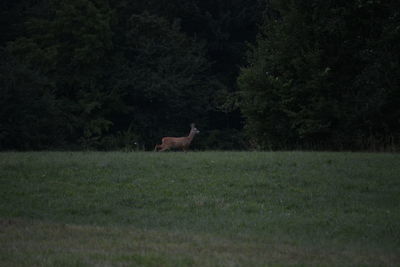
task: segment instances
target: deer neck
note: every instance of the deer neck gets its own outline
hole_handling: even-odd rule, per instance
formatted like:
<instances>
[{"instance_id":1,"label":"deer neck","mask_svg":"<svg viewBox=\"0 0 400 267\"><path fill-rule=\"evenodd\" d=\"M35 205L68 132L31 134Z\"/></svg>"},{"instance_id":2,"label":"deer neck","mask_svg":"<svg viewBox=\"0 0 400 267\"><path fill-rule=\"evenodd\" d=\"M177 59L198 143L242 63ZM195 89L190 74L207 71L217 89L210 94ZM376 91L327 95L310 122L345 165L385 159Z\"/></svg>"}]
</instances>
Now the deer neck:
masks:
<instances>
[{"instance_id":1,"label":"deer neck","mask_svg":"<svg viewBox=\"0 0 400 267\"><path fill-rule=\"evenodd\" d=\"M195 135L195 132L192 130L191 130L187 138L188 138L189 142L191 142Z\"/></svg>"}]
</instances>

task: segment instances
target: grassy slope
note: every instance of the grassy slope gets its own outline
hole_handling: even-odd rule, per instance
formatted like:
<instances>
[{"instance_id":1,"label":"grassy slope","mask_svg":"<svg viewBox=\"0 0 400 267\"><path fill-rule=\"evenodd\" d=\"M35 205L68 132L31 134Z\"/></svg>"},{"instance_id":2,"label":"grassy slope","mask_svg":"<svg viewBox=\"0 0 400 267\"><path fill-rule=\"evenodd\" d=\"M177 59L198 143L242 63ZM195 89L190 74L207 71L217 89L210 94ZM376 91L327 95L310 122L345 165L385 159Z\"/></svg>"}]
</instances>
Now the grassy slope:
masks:
<instances>
[{"instance_id":1,"label":"grassy slope","mask_svg":"<svg viewBox=\"0 0 400 267\"><path fill-rule=\"evenodd\" d=\"M335 265L373 264L395 265L400 263L400 155L390 154L280 152L220 152L156 153L45 152L41 153L0 153L0 265L59 265L126 264L151 266L204 265L322 264Z\"/></svg>"}]
</instances>

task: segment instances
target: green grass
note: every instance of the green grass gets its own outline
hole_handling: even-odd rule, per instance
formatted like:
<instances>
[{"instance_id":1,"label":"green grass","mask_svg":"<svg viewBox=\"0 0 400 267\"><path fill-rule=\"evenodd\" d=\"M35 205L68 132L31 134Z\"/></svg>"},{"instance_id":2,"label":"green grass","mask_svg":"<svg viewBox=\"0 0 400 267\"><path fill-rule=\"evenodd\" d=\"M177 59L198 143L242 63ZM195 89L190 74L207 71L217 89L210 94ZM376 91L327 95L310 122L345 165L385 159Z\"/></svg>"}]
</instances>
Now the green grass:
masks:
<instances>
[{"instance_id":1,"label":"green grass","mask_svg":"<svg viewBox=\"0 0 400 267\"><path fill-rule=\"evenodd\" d=\"M90 266L94 265L139 266L222 266L309 265L347 266L372 265L395 266L400 264L400 154L293 152L212 152L164 153L138 152L134 153L112 152L40 152L18 153L0 153L0 266Z\"/></svg>"}]
</instances>

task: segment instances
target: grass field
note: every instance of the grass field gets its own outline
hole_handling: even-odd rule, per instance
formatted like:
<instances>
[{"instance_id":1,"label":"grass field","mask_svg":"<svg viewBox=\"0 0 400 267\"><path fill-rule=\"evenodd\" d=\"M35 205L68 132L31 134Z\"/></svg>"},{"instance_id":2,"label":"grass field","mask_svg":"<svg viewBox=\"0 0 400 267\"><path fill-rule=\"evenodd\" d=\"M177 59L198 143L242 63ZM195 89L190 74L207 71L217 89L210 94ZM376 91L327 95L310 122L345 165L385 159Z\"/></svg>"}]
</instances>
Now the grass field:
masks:
<instances>
[{"instance_id":1,"label":"grass field","mask_svg":"<svg viewBox=\"0 0 400 267\"><path fill-rule=\"evenodd\" d=\"M400 266L400 154L296 152L176 152L163 153L141 152L128 153L118 152L38 152L20 153L0 153L0 266L241 266L290 265L357 266L361 265Z\"/></svg>"}]
</instances>

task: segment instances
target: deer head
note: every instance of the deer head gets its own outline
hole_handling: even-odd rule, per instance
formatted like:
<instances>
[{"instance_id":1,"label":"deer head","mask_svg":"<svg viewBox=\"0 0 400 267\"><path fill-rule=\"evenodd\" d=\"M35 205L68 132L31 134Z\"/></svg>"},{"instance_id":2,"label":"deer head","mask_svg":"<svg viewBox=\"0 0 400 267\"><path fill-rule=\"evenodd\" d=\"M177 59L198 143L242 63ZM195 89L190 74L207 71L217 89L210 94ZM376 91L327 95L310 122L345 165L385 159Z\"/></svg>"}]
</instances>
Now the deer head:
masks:
<instances>
[{"instance_id":1,"label":"deer head","mask_svg":"<svg viewBox=\"0 0 400 267\"><path fill-rule=\"evenodd\" d=\"M196 128L194 123L191 123L190 127L191 125L191 133L194 132L192 133L197 134L201 132Z\"/></svg>"}]
</instances>

